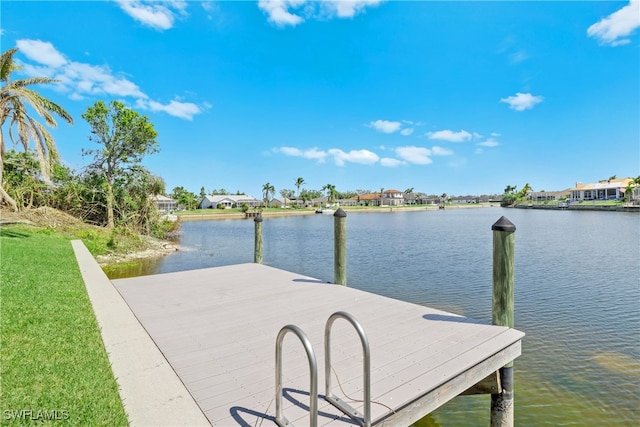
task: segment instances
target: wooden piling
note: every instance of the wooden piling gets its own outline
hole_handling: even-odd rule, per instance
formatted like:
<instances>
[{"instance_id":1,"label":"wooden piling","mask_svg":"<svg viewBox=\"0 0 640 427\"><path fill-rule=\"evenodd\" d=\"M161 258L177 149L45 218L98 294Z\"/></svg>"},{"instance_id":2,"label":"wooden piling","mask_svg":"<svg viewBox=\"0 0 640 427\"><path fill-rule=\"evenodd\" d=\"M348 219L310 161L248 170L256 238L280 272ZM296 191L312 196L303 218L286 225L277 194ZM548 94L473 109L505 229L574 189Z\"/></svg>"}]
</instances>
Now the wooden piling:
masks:
<instances>
[{"instance_id":1,"label":"wooden piling","mask_svg":"<svg viewBox=\"0 0 640 427\"><path fill-rule=\"evenodd\" d=\"M347 280L346 271L347 267L346 262L346 221L347 213L340 207L334 214L334 283L347 286Z\"/></svg>"},{"instance_id":2,"label":"wooden piling","mask_svg":"<svg viewBox=\"0 0 640 427\"><path fill-rule=\"evenodd\" d=\"M262 225L263 219L260 213L254 218L255 229L254 248L254 263L263 264L263 240Z\"/></svg>"},{"instance_id":3,"label":"wooden piling","mask_svg":"<svg viewBox=\"0 0 640 427\"><path fill-rule=\"evenodd\" d=\"M514 271L515 225L503 216L492 226L493 234L493 286L492 319L493 325L514 327ZM501 387L501 393L491 395L491 427L514 427L513 362L502 367L499 371Z\"/></svg>"}]
</instances>

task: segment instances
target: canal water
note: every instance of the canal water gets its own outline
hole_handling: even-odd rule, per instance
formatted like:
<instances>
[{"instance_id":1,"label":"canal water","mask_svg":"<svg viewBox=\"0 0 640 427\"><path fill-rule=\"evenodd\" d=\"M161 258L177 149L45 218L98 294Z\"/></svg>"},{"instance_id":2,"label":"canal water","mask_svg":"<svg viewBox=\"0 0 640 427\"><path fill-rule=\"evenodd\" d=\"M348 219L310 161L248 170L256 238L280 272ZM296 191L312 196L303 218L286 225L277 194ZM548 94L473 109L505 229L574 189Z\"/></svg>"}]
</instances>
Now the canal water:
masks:
<instances>
[{"instance_id":1,"label":"canal water","mask_svg":"<svg viewBox=\"0 0 640 427\"><path fill-rule=\"evenodd\" d=\"M515 325L527 334L523 342L523 354L515 363L516 426L640 426L640 216L632 213L525 210L494 207L384 213L350 213L347 218L347 276L348 286L414 303L426 305L482 320L491 321L492 243L491 225L504 215L516 225L515 248ZM162 273L253 261L254 222L250 220L211 220L182 222L179 240L182 250L166 257L146 261L126 269L107 271L111 277ZM271 218L264 218L264 264L329 281L333 281L333 218L330 214ZM488 425L490 402L488 395L456 398L420 422L420 426L465 426Z\"/></svg>"}]
</instances>

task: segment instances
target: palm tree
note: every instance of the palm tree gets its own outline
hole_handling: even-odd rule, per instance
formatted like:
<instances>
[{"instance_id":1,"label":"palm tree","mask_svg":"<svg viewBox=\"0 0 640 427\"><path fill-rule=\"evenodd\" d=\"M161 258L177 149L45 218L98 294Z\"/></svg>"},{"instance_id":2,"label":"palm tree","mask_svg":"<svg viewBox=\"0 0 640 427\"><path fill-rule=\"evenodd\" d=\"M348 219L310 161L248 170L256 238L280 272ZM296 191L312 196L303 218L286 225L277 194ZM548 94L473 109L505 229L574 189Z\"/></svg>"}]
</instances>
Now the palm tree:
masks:
<instances>
[{"instance_id":1,"label":"palm tree","mask_svg":"<svg viewBox=\"0 0 640 427\"><path fill-rule=\"evenodd\" d=\"M635 188L639 186L640 184L640 176L639 176L635 178L630 178L624 192L625 198L626 201L629 202L633 200L633 195Z\"/></svg>"},{"instance_id":2,"label":"palm tree","mask_svg":"<svg viewBox=\"0 0 640 427\"><path fill-rule=\"evenodd\" d=\"M8 134L11 141L15 144L19 142L27 152L30 140L34 141L36 154L41 172L45 180L49 180L52 165L58 156L54 139L45 127L35 119L27 110L28 105L39 115L44 118L46 125L55 128L57 124L52 114L59 116L69 124L73 123L72 117L60 106L27 87L33 85L54 83L58 80L44 77L38 77L16 80L10 80L12 72L19 69L13 58L18 49L14 48L3 53L0 57L0 80L3 84L0 88L0 203L7 203L17 210L16 202L8 195L2 185L5 151L4 126L8 119ZM17 141L12 130L15 125L17 129Z\"/></svg>"},{"instance_id":3,"label":"palm tree","mask_svg":"<svg viewBox=\"0 0 640 427\"><path fill-rule=\"evenodd\" d=\"M522 200L525 200L533 190L529 183L526 183L524 187L522 189L519 194L519 198Z\"/></svg>"},{"instance_id":4,"label":"palm tree","mask_svg":"<svg viewBox=\"0 0 640 427\"><path fill-rule=\"evenodd\" d=\"M264 199L266 203L266 207L269 207L269 197L270 193L275 195L275 187L268 182L267 183L263 185L262 189L264 197Z\"/></svg>"},{"instance_id":5,"label":"palm tree","mask_svg":"<svg viewBox=\"0 0 640 427\"><path fill-rule=\"evenodd\" d=\"M624 198L626 202L630 201L632 196L633 191L635 187L634 180L630 180L627 185L624 191Z\"/></svg>"},{"instance_id":6,"label":"palm tree","mask_svg":"<svg viewBox=\"0 0 640 427\"><path fill-rule=\"evenodd\" d=\"M336 198L337 192L335 187L336 186L331 184L327 184L321 188L322 191L327 191L328 203L331 204L335 201L335 196Z\"/></svg>"},{"instance_id":7,"label":"palm tree","mask_svg":"<svg viewBox=\"0 0 640 427\"><path fill-rule=\"evenodd\" d=\"M298 200L300 197L300 188L305 182L303 178L302 177L298 177L295 182L295 187L296 185L298 195L297 198ZM296 200L296 204L297 206L297 202Z\"/></svg>"},{"instance_id":8,"label":"palm tree","mask_svg":"<svg viewBox=\"0 0 640 427\"><path fill-rule=\"evenodd\" d=\"M509 194L515 192L517 188L517 186L515 186L507 185L504 191L504 194Z\"/></svg>"}]
</instances>

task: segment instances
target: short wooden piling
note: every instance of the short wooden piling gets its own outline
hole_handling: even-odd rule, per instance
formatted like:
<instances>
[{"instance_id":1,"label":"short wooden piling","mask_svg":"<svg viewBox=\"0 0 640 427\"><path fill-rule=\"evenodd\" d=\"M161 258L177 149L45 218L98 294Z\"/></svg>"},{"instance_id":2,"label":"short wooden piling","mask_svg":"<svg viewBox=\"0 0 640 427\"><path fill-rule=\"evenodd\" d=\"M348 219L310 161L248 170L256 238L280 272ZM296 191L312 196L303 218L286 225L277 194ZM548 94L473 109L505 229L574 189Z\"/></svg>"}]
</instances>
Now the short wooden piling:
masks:
<instances>
[{"instance_id":1,"label":"short wooden piling","mask_svg":"<svg viewBox=\"0 0 640 427\"><path fill-rule=\"evenodd\" d=\"M262 225L263 219L260 213L254 218L255 229L254 248L254 263L262 264L263 260L263 240Z\"/></svg>"},{"instance_id":2,"label":"short wooden piling","mask_svg":"<svg viewBox=\"0 0 640 427\"><path fill-rule=\"evenodd\" d=\"M492 226L493 234L493 288L492 319L493 325L514 327L514 267L515 225L503 216ZM511 362L499 370L502 393L491 395L491 427L514 427L513 363Z\"/></svg>"},{"instance_id":3,"label":"short wooden piling","mask_svg":"<svg viewBox=\"0 0 640 427\"><path fill-rule=\"evenodd\" d=\"M346 271L347 267L346 262L346 221L347 213L340 207L334 214L334 283L347 286L347 280Z\"/></svg>"}]
</instances>

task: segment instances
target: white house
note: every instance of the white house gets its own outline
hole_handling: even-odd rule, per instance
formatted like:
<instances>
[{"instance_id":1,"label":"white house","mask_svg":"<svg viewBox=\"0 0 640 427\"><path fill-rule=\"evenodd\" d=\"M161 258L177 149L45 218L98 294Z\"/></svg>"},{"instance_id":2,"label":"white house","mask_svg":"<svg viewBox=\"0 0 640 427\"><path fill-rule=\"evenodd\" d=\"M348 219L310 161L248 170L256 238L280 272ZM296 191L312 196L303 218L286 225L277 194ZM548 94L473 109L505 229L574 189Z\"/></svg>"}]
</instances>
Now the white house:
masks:
<instances>
[{"instance_id":1,"label":"white house","mask_svg":"<svg viewBox=\"0 0 640 427\"><path fill-rule=\"evenodd\" d=\"M402 191L390 189L391 190L385 190L382 194L381 205L393 206L397 206L404 205L404 194Z\"/></svg>"},{"instance_id":2,"label":"white house","mask_svg":"<svg viewBox=\"0 0 640 427\"><path fill-rule=\"evenodd\" d=\"M240 195L206 195L200 203L198 207L199 209L218 208L237 208L241 207L245 204L251 208L259 207L261 203L260 201L249 195L242 194Z\"/></svg>"},{"instance_id":3,"label":"white house","mask_svg":"<svg viewBox=\"0 0 640 427\"><path fill-rule=\"evenodd\" d=\"M615 179L600 181L596 183L584 184L580 182L576 183L576 187L570 190L571 192L571 202L597 200L618 200L623 198L627 187L633 179L631 178L618 178L620 179Z\"/></svg>"}]
</instances>

